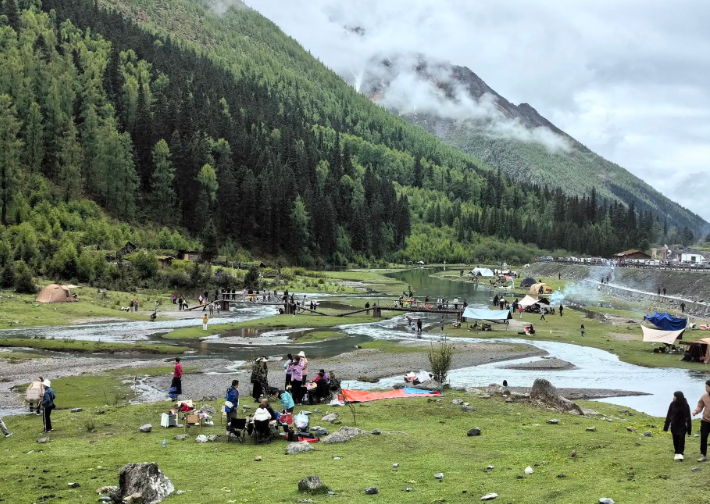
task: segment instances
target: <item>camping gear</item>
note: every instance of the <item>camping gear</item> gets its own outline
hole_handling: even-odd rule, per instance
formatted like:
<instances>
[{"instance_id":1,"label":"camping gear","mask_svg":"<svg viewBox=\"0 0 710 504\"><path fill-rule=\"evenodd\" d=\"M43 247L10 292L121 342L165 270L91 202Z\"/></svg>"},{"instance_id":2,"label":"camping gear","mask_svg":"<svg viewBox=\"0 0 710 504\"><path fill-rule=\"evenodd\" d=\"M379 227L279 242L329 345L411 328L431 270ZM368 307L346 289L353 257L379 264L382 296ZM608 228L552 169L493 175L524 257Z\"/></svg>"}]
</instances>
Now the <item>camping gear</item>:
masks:
<instances>
[{"instance_id":1,"label":"camping gear","mask_svg":"<svg viewBox=\"0 0 710 504\"><path fill-rule=\"evenodd\" d=\"M74 302L78 301L74 295L73 296L70 289L67 285L50 284L42 289L36 299L36 302L43 303L53 303Z\"/></svg>"},{"instance_id":2,"label":"camping gear","mask_svg":"<svg viewBox=\"0 0 710 504\"><path fill-rule=\"evenodd\" d=\"M524 288L528 288L537 283L537 282L534 278L528 277L521 282L520 286Z\"/></svg>"},{"instance_id":3,"label":"camping gear","mask_svg":"<svg viewBox=\"0 0 710 504\"><path fill-rule=\"evenodd\" d=\"M494 277L495 275L493 271L488 268L485 268L477 267L473 269L472 269L470 273L469 274L474 277Z\"/></svg>"},{"instance_id":4,"label":"camping gear","mask_svg":"<svg viewBox=\"0 0 710 504\"><path fill-rule=\"evenodd\" d=\"M442 397L443 393L436 391L423 390L407 387L401 389L397 389L386 392L376 392L342 389L342 395L347 402L365 402L384 399L406 398L425 397Z\"/></svg>"},{"instance_id":5,"label":"camping gear","mask_svg":"<svg viewBox=\"0 0 710 504\"><path fill-rule=\"evenodd\" d=\"M236 438L239 442L244 443L246 439L246 432L247 428L246 425L247 421L246 419L232 418L229 423L227 427L229 434L227 437L227 441L230 442L232 438Z\"/></svg>"},{"instance_id":6,"label":"camping gear","mask_svg":"<svg viewBox=\"0 0 710 504\"><path fill-rule=\"evenodd\" d=\"M641 325L643 336L643 342L662 343L669 345L672 345L677 339L681 339L685 329L674 331L668 331L653 329Z\"/></svg>"},{"instance_id":7,"label":"camping gear","mask_svg":"<svg viewBox=\"0 0 710 504\"><path fill-rule=\"evenodd\" d=\"M178 419L177 413L172 412L168 413L163 413L161 416L161 427L167 428L172 427L176 427Z\"/></svg>"},{"instance_id":8,"label":"camping gear","mask_svg":"<svg viewBox=\"0 0 710 504\"><path fill-rule=\"evenodd\" d=\"M702 362L706 364L710 364L710 338L704 338L699 340L691 342L685 342L681 341L680 344L689 346L688 350L682 360L694 362Z\"/></svg>"},{"instance_id":9,"label":"camping gear","mask_svg":"<svg viewBox=\"0 0 710 504\"><path fill-rule=\"evenodd\" d=\"M302 413L298 413L293 419L293 424L297 430L307 431L309 426L309 417Z\"/></svg>"},{"instance_id":10,"label":"camping gear","mask_svg":"<svg viewBox=\"0 0 710 504\"><path fill-rule=\"evenodd\" d=\"M173 401L177 400L178 396L177 389L175 386L171 386L173 387L170 387L168 395Z\"/></svg>"},{"instance_id":11,"label":"camping gear","mask_svg":"<svg viewBox=\"0 0 710 504\"><path fill-rule=\"evenodd\" d=\"M645 315L644 318L660 329L666 331L676 331L685 329L687 325L688 319L677 318L672 316L666 312L660 313L656 312L652 315Z\"/></svg>"},{"instance_id":12,"label":"camping gear","mask_svg":"<svg viewBox=\"0 0 710 504\"><path fill-rule=\"evenodd\" d=\"M463 317L467 319L478 320L484 320L497 323L506 323L507 320L512 319L512 316L509 310L500 310L478 309L471 307L467 307L463 313Z\"/></svg>"},{"instance_id":13,"label":"camping gear","mask_svg":"<svg viewBox=\"0 0 710 504\"><path fill-rule=\"evenodd\" d=\"M522 300L518 302L518 305L524 309L539 303L540 302L536 299L528 295L526 295Z\"/></svg>"},{"instance_id":14,"label":"camping gear","mask_svg":"<svg viewBox=\"0 0 710 504\"><path fill-rule=\"evenodd\" d=\"M529 288L528 293L532 295L553 294L554 292L552 288L548 285L544 283L535 283Z\"/></svg>"}]
</instances>

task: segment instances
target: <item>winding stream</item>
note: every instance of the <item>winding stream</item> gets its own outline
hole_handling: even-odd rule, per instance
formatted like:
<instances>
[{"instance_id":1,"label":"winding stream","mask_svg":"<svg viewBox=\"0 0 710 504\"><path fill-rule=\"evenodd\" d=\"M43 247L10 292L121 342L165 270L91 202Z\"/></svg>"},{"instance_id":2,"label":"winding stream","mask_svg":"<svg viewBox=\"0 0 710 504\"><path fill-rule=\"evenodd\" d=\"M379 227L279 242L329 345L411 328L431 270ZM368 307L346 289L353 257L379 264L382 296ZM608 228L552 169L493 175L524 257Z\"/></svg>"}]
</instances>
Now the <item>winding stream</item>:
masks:
<instances>
[{"instance_id":1,"label":"winding stream","mask_svg":"<svg viewBox=\"0 0 710 504\"><path fill-rule=\"evenodd\" d=\"M449 377L453 386L482 386L507 380L511 386L531 386L536 377L548 378L556 387L618 389L647 393L651 395L608 398L603 401L636 409L652 415L663 416L675 390L683 390L692 403L703 391L703 383L709 376L705 370L692 371L668 368L648 368L620 362L616 355L598 349L562 343L508 338L478 340L469 338L453 338L462 342L528 343L547 351L551 356L573 363L575 369L551 371L506 369L511 365L539 361L537 357L481 365L452 371ZM0 331L0 337L45 337L112 342L149 341L189 346L194 357L213 357L233 360L235 366L258 356L281 356L288 352L302 350L314 357L329 357L349 351L362 342L374 339L404 340L417 338L408 328L405 316L401 315L388 320L364 324L343 325L336 328L346 337L332 340L294 344L290 336L310 329L272 330L268 331L247 329L221 337L213 336L196 340L163 340L160 335L173 329L200 325L199 317L187 319L159 319L155 322L120 322L54 327L25 328ZM394 273L390 275L410 285L418 297L465 299L473 306L485 306L493 294L489 289L467 282L456 282L430 276L433 270L416 269ZM238 307L227 316L211 319L211 325L260 319L276 313L276 307L256 304ZM401 376L395 376L376 383L349 382L348 386L362 389L390 386L401 381ZM421 314L425 326L438 325L439 317L431 314ZM439 340L439 335L424 332L422 339ZM155 358L155 356L116 356L115 358Z\"/></svg>"}]
</instances>

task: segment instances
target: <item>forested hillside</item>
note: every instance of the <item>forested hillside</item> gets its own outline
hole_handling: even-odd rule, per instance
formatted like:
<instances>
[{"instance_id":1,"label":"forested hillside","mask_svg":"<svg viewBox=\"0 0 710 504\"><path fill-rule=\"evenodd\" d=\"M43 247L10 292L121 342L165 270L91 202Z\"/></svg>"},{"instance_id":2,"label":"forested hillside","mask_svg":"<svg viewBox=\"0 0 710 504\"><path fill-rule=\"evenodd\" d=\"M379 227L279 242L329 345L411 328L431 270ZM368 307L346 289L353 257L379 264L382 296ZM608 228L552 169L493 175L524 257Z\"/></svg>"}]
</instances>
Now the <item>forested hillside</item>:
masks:
<instances>
[{"instance_id":1,"label":"forested hillside","mask_svg":"<svg viewBox=\"0 0 710 504\"><path fill-rule=\"evenodd\" d=\"M623 246L644 246L663 235L663 224L655 215L599 200L595 194L572 198L546 188L516 183L367 101L259 14L247 9L232 10L219 18L200 2L183 0L95 2L79 0L4 0L0 22L0 203L3 231L0 261L10 275L16 261L24 261L20 271L69 279L115 281L122 278L121 263L106 265L105 256L131 240L144 249L166 250L201 246L204 260L234 256L245 249L257 256L298 264L363 263L379 259L449 261L529 259L542 248L608 254ZM151 264L137 274L145 278L156 272L155 258L141 258ZM665 230L682 240L693 240L692 231Z\"/></svg>"}]
</instances>

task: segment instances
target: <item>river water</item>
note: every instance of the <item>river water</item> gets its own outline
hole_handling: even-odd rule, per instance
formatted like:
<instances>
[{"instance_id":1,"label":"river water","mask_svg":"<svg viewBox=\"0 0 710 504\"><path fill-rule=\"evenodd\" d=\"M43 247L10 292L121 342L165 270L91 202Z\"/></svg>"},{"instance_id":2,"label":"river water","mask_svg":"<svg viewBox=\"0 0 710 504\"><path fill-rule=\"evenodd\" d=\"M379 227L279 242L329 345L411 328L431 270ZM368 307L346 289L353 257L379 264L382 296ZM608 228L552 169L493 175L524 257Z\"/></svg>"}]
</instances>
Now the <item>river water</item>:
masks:
<instances>
[{"instance_id":1,"label":"river water","mask_svg":"<svg viewBox=\"0 0 710 504\"><path fill-rule=\"evenodd\" d=\"M506 369L509 365L540 360L532 358L483 365L451 371L450 379L453 386L482 386L507 380L510 386L531 386L535 378L544 377L558 387L618 389L647 393L651 395L609 398L602 401L633 408L657 416L664 416L675 390L682 390L692 402L703 393L703 382L710 377L704 370L692 371L667 368L648 368L625 363L609 352L592 348L562 343L515 339L480 340L465 338L462 342L476 342L528 343L547 351L551 356L573 363L575 369L554 371L514 370ZM337 328L345 337L338 339L294 345L289 336L294 332L307 332L309 329L262 331L247 329L222 338L214 336L198 340L172 340L166 343L190 346L194 356L226 358L238 363L260 356L281 356L288 352L303 350L313 357L328 357L352 350L357 344L374 339L406 340L416 337L407 327L406 317L402 315L383 321L364 324L343 325ZM26 328L0 331L0 337L45 337L122 342L133 341L165 342L159 335L176 328L199 325L200 318L176 320L160 319L155 322L122 322L55 327ZM391 274L396 278L408 284L419 298L426 296L433 300L440 298L467 300L471 306L486 306L493 295L492 290L467 282L454 282L430 276L434 270L416 269ZM257 305L241 306L225 317L212 319L211 324L253 320L275 314L276 307ZM382 380L376 384L351 382L347 385L362 389L389 386L402 381L400 376ZM435 315L420 314L425 326L438 324L439 318ZM439 336L425 332L421 338L438 340ZM117 355L116 358L137 358Z\"/></svg>"}]
</instances>

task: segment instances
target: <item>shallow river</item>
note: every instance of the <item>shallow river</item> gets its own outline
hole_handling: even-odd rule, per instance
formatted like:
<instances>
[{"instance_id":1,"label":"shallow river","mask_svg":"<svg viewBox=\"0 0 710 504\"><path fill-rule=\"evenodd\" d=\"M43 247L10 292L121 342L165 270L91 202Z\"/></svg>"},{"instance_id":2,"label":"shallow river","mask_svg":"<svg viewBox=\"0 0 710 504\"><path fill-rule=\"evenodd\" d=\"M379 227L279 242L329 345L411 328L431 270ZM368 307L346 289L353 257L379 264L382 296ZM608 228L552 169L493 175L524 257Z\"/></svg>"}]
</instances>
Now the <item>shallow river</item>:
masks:
<instances>
[{"instance_id":1,"label":"shallow river","mask_svg":"<svg viewBox=\"0 0 710 504\"><path fill-rule=\"evenodd\" d=\"M558 387L618 389L647 393L651 395L609 398L604 401L637 409L656 416L663 416L675 390L682 390L692 403L702 394L704 381L710 377L707 372L672 369L652 369L624 363L611 353L597 349L561 343L517 339L477 340L465 338L460 341L529 343L547 351L550 355L574 364L576 369L555 371L510 370L505 368L513 364L534 361L539 358L528 358L455 370L449 375L453 386L484 386L490 383L501 383L505 378L511 386L531 386L535 378L545 377ZM226 358L237 362L251 359L260 355L279 356L292 351L304 350L312 357L328 357L352 350L354 346L372 339L411 339L415 336L408 330L405 316L399 316L389 320L367 324L344 325L338 328L347 337L323 342L293 344L289 334L308 330L270 331L244 330L224 338L210 337L199 340L172 340L168 343L190 346L195 357L213 357ZM183 320L160 319L155 322L123 322L10 330L0 331L0 337L36 336L122 342L143 340L160 342L159 335L175 328L200 325L199 318ZM430 277L432 270L418 269L391 274L409 285L418 297L428 296L433 300L439 297L466 299L470 305L484 306L493 295L492 291L467 282L456 282ZM277 311L273 306L249 305L238 308L227 317L211 319L212 324L252 320L268 316ZM361 389L386 386L401 382L402 377L396 376L373 384L352 382L348 385ZM438 316L421 314L425 327L438 325ZM438 340L436 333L430 335L425 332L422 337Z\"/></svg>"}]
</instances>

